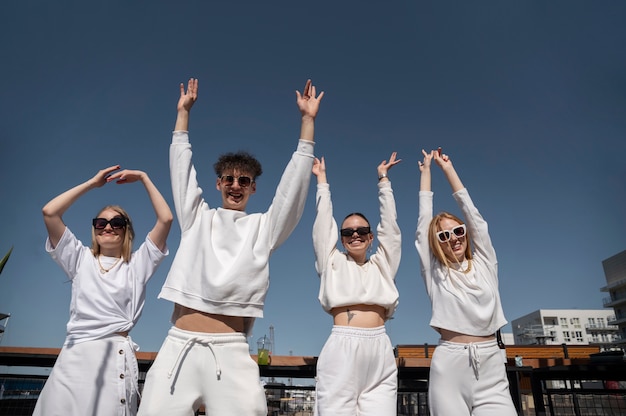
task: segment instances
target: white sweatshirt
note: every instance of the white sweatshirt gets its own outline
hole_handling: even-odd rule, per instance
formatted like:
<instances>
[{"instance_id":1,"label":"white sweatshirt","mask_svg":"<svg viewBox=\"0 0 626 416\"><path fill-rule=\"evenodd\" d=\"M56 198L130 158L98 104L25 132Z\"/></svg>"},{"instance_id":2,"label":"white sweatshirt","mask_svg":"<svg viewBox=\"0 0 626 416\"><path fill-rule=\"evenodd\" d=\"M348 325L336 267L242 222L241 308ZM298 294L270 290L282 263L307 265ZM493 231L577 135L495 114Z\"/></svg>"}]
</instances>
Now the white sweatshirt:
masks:
<instances>
[{"instance_id":1,"label":"white sweatshirt","mask_svg":"<svg viewBox=\"0 0 626 416\"><path fill-rule=\"evenodd\" d=\"M269 271L268 264L271 253L286 240L296 226L303 212L311 175L314 142L301 140L284 172L271 205L265 213L248 214L244 212L220 208L210 208L202 197L202 191L197 182L195 169L192 163L192 152L187 131L174 131L170 151L170 166L174 203L177 216L182 231L180 244L165 283L162 288L159 297L196 310L208 313L256 318L263 316L264 301L269 285Z\"/></svg>"},{"instance_id":2,"label":"white sweatshirt","mask_svg":"<svg viewBox=\"0 0 626 416\"><path fill-rule=\"evenodd\" d=\"M121 261L105 273L100 272L100 267L90 248L83 245L67 227L55 248L46 239L46 250L67 275L72 283L72 290L70 306L70 318L68 323L65 346L100 338L118 332L130 331L139 320L145 304L146 284L169 251L161 252L148 237L138 250L132 253L131 259L128 263ZM102 263L106 262L108 258L102 257Z\"/></svg>"},{"instance_id":3,"label":"white sweatshirt","mask_svg":"<svg viewBox=\"0 0 626 416\"><path fill-rule=\"evenodd\" d=\"M433 191L419 191L419 212L415 243L421 262L421 271L432 306L432 317L429 325L436 330L440 328L468 335L479 336L490 336L507 323L502 309L498 287L497 257L488 233L488 226L474 205L465 187L453 194L465 218L467 230L473 245L472 270L466 274L462 271L468 268L467 260L460 265L459 270L449 269L434 256L429 246L428 238L429 226L433 216Z\"/></svg>"},{"instance_id":4,"label":"white sweatshirt","mask_svg":"<svg viewBox=\"0 0 626 416\"><path fill-rule=\"evenodd\" d=\"M338 228L333 216L329 184L317 184L316 208L317 212L313 228L313 242L316 259L315 267L321 279L319 299L324 310L330 313L331 308L359 304L378 305L386 308L386 318L391 318L398 304L399 294L395 284L395 277L401 260L401 233L396 220L396 208L390 181L378 182L378 193L381 220L377 228L378 248L365 264L360 266L351 257L337 249L338 235Z\"/></svg>"}]
</instances>

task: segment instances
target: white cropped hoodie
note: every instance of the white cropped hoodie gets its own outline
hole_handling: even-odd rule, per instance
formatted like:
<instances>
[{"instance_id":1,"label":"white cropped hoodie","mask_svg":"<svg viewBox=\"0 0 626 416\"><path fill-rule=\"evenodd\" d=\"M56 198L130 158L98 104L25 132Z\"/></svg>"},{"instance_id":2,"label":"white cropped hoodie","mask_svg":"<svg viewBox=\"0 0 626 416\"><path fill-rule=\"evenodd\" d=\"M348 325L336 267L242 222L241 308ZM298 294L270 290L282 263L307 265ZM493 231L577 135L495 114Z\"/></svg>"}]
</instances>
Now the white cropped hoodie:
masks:
<instances>
[{"instance_id":1,"label":"white cropped hoodie","mask_svg":"<svg viewBox=\"0 0 626 416\"><path fill-rule=\"evenodd\" d=\"M432 306L432 317L429 325L436 330L440 328L468 335L479 336L490 336L507 323L502 309L498 286L498 271L496 254L491 242L486 221L482 217L470 198L468 191L464 188L452 194L463 213L468 234L471 238L473 249L472 269L466 274L462 272L469 267L466 260L457 269L445 267L433 254L428 241L429 226L433 216L433 191L419 191L419 212L415 244L421 261L421 271Z\"/></svg>"},{"instance_id":2,"label":"white cropped hoodie","mask_svg":"<svg viewBox=\"0 0 626 416\"><path fill-rule=\"evenodd\" d=\"M316 260L315 266L320 278L319 300L324 310L330 313L332 308L359 304L378 305L386 308L386 318L389 319L393 314L398 304L399 294L395 284L395 276L399 267L401 256L401 233L396 220L396 208L390 181L378 182L378 196L380 208L380 222L377 228L378 247L375 252L364 265L357 264L351 257L337 249L338 235L338 228L333 216L329 183L317 184L316 208L317 212L313 228L313 242Z\"/></svg>"}]
</instances>

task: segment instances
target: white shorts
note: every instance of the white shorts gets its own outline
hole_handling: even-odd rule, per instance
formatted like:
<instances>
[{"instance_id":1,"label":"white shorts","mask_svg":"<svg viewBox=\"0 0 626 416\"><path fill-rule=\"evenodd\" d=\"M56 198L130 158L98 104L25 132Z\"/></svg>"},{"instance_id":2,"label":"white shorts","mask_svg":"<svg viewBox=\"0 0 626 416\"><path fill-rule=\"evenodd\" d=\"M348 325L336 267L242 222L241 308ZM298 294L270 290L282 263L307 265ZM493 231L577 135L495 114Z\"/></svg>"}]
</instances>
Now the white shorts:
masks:
<instances>
[{"instance_id":1,"label":"white shorts","mask_svg":"<svg viewBox=\"0 0 626 416\"><path fill-rule=\"evenodd\" d=\"M376 328L360 328L341 326L334 326L330 336L324 346L317 363L316 390L316 405L315 414L319 416L352 416L356 415L393 416L397 415L397 367L391 343L384 326Z\"/></svg>"},{"instance_id":2,"label":"white shorts","mask_svg":"<svg viewBox=\"0 0 626 416\"><path fill-rule=\"evenodd\" d=\"M139 415L146 416L162 415L167 416L192 416L203 404L207 416L267 416L267 409L265 391L261 384L258 365L251 357L245 335L241 333L214 334L186 331L172 327L147 375L139 409Z\"/></svg>"}]
</instances>

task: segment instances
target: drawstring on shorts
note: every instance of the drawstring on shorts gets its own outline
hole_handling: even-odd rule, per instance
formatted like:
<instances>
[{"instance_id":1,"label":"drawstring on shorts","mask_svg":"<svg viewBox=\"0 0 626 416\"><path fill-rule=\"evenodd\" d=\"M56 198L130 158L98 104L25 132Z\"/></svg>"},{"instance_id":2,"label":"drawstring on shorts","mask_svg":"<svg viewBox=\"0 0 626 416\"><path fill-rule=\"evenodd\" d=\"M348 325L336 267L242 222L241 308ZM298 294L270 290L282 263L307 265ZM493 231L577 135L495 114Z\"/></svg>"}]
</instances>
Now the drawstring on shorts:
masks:
<instances>
[{"instance_id":1,"label":"drawstring on shorts","mask_svg":"<svg viewBox=\"0 0 626 416\"><path fill-rule=\"evenodd\" d=\"M477 380L479 379L480 359L480 354L478 345L475 344L477 343L469 343L468 345L470 362L472 367L474 371L475 376Z\"/></svg>"},{"instance_id":2,"label":"drawstring on shorts","mask_svg":"<svg viewBox=\"0 0 626 416\"><path fill-rule=\"evenodd\" d=\"M496 341L492 340L479 342L461 343L441 340L440 345L451 353L459 354L461 351L468 356L469 364L471 367L477 380L479 379L481 363L481 351L482 349L483 357L488 359L494 348L498 348Z\"/></svg>"},{"instance_id":3,"label":"drawstring on shorts","mask_svg":"<svg viewBox=\"0 0 626 416\"><path fill-rule=\"evenodd\" d=\"M208 347L212 354L215 362L216 368L216 374L217 380L221 380L221 369L217 357L213 348L214 339L210 337L199 337L195 336L188 339L187 340L180 350L178 355L172 367L168 373L168 378L170 378L174 372L178 367L180 361L185 352L195 343Z\"/></svg>"}]
</instances>

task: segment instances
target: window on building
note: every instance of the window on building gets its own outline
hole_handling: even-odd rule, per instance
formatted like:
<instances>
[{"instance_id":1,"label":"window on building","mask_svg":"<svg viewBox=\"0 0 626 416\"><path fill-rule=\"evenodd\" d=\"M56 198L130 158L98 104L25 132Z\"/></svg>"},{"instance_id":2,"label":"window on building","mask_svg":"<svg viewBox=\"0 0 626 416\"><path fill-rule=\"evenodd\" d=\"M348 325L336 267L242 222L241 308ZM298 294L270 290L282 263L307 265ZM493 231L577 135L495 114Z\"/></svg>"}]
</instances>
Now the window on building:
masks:
<instances>
[{"instance_id":1,"label":"window on building","mask_svg":"<svg viewBox=\"0 0 626 416\"><path fill-rule=\"evenodd\" d=\"M571 318L570 323L576 328L580 328L580 319L578 318Z\"/></svg>"},{"instance_id":2,"label":"window on building","mask_svg":"<svg viewBox=\"0 0 626 416\"><path fill-rule=\"evenodd\" d=\"M583 336L582 331L576 331L575 334L576 341L582 343L584 342L584 340Z\"/></svg>"},{"instance_id":3,"label":"window on building","mask_svg":"<svg viewBox=\"0 0 626 416\"><path fill-rule=\"evenodd\" d=\"M567 318L560 318L560 323L561 327L566 328L568 327Z\"/></svg>"},{"instance_id":4,"label":"window on building","mask_svg":"<svg viewBox=\"0 0 626 416\"><path fill-rule=\"evenodd\" d=\"M595 318L591 317L593 318L588 318L588 322L589 328L596 328L596 323Z\"/></svg>"},{"instance_id":5,"label":"window on building","mask_svg":"<svg viewBox=\"0 0 626 416\"><path fill-rule=\"evenodd\" d=\"M563 336L564 342L570 342L571 340L570 336L570 332L568 331L563 331Z\"/></svg>"},{"instance_id":6,"label":"window on building","mask_svg":"<svg viewBox=\"0 0 626 416\"><path fill-rule=\"evenodd\" d=\"M603 318L598 318L597 323L598 321L598 327L603 328L606 326L605 323L605 319Z\"/></svg>"}]
</instances>

